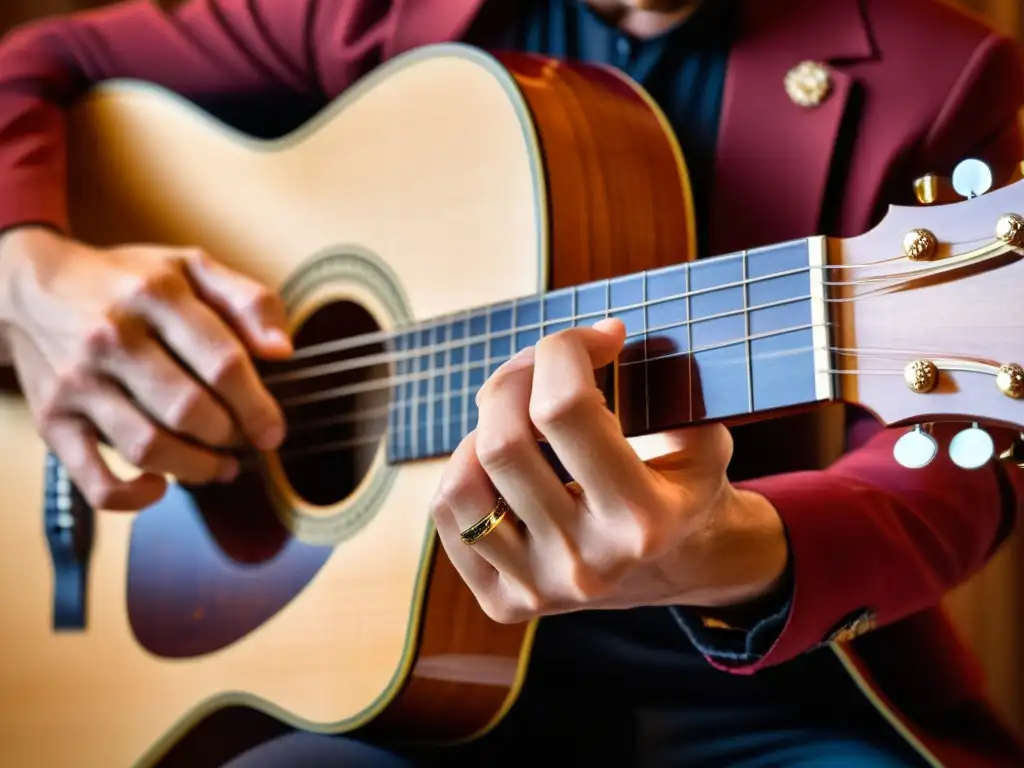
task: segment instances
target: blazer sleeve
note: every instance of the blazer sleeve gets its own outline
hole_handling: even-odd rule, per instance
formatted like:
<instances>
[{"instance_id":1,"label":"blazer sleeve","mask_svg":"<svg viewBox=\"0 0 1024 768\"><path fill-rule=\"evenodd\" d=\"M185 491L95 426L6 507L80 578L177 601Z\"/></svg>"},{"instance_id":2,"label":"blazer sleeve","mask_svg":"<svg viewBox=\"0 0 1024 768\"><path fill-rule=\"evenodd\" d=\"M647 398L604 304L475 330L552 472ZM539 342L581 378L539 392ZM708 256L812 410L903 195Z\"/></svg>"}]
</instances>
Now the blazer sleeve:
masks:
<instances>
[{"instance_id":1,"label":"blazer sleeve","mask_svg":"<svg viewBox=\"0 0 1024 768\"><path fill-rule=\"evenodd\" d=\"M738 484L770 499L782 517L791 548L790 578L783 610L766 610L757 622L735 628L714 620L696 621L691 611L685 613L685 627L715 667L742 674L784 662L830 642L846 640L939 604L945 594L978 572L1010 534L1024 502L1024 469L997 461L975 471L960 469L948 459L948 442L964 425L939 426L933 433L941 445L940 456L924 470L905 470L893 461L893 448L904 429L882 429L871 416L851 417L847 453L826 470L772 476ZM971 156L992 165L997 179L1005 179L1023 158L1020 113L1024 100L1024 76L1017 44L994 34L980 43L921 144L919 167L948 174L958 162ZM1006 448L1017 433L990 431L1000 448Z\"/></svg>"},{"instance_id":2,"label":"blazer sleeve","mask_svg":"<svg viewBox=\"0 0 1024 768\"><path fill-rule=\"evenodd\" d=\"M275 96L325 98L322 77L327 72L334 90L356 79L370 64L375 45L390 25L389 3L371 0L187 0L173 11L161 9L155 0L131 0L96 10L43 20L17 29L0 42L0 232L23 224L43 224L65 231L67 224L65 181L65 109L92 85L113 78L139 79L159 85L192 100L256 96L271 105Z\"/></svg>"}]
</instances>

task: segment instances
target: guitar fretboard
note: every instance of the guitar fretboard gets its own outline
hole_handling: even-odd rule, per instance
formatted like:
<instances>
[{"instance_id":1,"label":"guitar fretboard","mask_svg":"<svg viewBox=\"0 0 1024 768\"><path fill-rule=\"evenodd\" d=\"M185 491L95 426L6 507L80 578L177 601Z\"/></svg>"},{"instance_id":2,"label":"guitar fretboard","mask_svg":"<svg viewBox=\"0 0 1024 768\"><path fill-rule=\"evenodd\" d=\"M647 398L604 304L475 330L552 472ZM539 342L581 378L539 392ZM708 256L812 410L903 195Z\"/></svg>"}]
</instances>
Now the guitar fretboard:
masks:
<instances>
[{"instance_id":1,"label":"guitar fretboard","mask_svg":"<svg viewBox=\"0 0 1024 768\"><path fill-rule=\"evenodd\" d=\"M474 398L486 379L515 353L562 329L595 323L606 318L618 318L627 330L626 346L620 358L617 383L618 411L626 435L655 432L705 420L721 420L831 399L832 390L823 280L823 239L813 238L601 281L474 309L426 323L395 335L388 346L396 361L390 402L388 456L393 463L447 454L477 425L479 415Z\"/></svg>"}]
</instances>

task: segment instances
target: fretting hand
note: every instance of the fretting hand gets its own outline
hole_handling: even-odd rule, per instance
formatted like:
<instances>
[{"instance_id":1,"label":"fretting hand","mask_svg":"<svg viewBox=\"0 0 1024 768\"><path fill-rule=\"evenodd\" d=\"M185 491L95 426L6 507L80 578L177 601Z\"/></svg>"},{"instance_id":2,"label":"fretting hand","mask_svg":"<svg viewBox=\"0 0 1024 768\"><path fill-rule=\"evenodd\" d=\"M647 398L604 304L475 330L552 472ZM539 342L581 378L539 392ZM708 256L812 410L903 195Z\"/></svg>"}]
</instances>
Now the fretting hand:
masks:
<instances>
[{"instance_id":1,"label":"fretting hand","mask_svg":"<svg viewBox=\"0 0 1024 768\"><path fill-rule=\"evenodd\" d=\"M781 520L765 498L733 488L725 475L732 451L731 434L721 425L700 426L642 441L627 441L597 386L594 370L610 363L623 347L625 330L619 321L605 321L592 328L574 328L548 337L503 365L485 384L478 395L479 425L454 452L431 508L444 548L485 612L503 624L584 609L620 609L643 605L727 606L746 602L769 592L784 572L788 554ZM545 439L575 481L565 486L539 449L538 438ZM480 524L474 544L460 537L496 509L509 511L496 525Z\"/></svg>"},{"instance_id":2,"label":"fretting hand","mask_svg":"<svg viewBox=\"0 0 1024 768\"><path fill-rule=\"evenodd\" d=\"M38 430L63 463L86 499L97 509L138 509L158 500L166 490L165 473L192 485L231 480L238 473L238 462L224 450L245 440L265 451L279 446L285 432L282 412L257 377L251 354L278 359L291 353L281 301L261 285L211 261L198 250L139 245L108 249L92 249L42 229L15 230L0 240L0 327ZM98 450L99 434L143 474L128 481L113 475Z\"/></svg>"}]
</instances>

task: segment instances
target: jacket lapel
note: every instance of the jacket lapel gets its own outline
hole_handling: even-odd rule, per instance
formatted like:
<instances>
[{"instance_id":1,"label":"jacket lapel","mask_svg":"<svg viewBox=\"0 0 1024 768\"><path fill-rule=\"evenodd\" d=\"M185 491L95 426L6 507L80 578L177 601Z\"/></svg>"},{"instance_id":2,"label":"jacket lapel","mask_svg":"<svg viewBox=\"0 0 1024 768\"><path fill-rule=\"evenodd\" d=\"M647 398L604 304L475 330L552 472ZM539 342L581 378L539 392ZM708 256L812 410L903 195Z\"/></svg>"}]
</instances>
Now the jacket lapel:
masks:
<instances>
[{"instance_id":1,"label":"jacket lapel","mask_svg":"<svg viewBox=\"0 0 1024 768\"><path fill-rule=\"evenodd\" d=\"M836 143L845 119L853 119L848 110L855 83L841 68L843 63L871 58L875 52L858 0L750 0L744 4L742 22L727 70L716 158L709 239L711 254L727 253L762 244L785 241L818 233ZM802 106L791 100L784 85L786 74L804 60L823 64L830 80L830 93L816 106Z\"/></svg>"}]
</instances>

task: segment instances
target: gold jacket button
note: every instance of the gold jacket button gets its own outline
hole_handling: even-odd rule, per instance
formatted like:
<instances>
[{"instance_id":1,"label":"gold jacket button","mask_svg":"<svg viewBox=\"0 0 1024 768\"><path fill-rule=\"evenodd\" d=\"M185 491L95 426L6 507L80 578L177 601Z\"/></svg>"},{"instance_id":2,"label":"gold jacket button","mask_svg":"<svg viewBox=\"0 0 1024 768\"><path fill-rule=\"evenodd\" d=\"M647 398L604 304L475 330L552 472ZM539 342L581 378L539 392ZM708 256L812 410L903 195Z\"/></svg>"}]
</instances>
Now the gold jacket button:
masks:
<instances>
[{"instance_id":1,"label":"gold jacket button","mask_svg":"<svg viewBox=\"0 0 1024 768\"><path fill-rule=\"evenodd\" d=\"M797 105L810 108L819 106L828 96L831 91L832 83L831 76L827 67L823 64L813 61L804 61L787 72L784 83L788 97Z\"/></svg>"}]
</instances>

